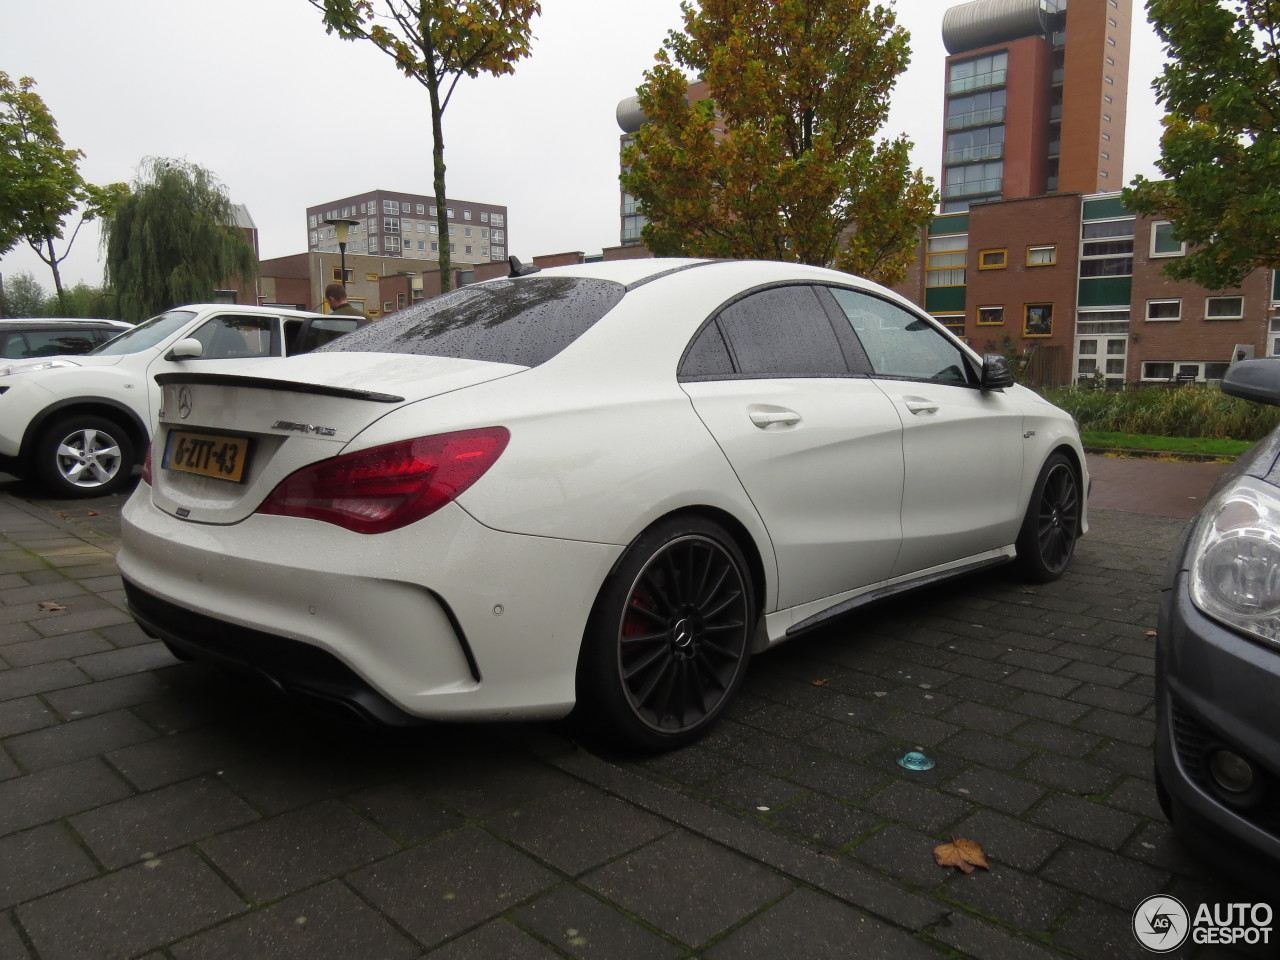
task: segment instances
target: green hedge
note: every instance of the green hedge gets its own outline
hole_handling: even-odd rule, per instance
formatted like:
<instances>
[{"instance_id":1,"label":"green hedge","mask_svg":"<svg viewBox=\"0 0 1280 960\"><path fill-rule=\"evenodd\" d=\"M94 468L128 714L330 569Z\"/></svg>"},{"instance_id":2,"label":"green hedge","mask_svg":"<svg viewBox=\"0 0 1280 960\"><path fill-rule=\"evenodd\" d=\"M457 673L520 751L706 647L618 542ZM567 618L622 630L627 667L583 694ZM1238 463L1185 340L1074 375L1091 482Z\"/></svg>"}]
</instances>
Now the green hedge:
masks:
<instances>
[{"instance_id":1,"label":"green hedge","mask_svg":"<svg viewBox=\"0 0 1280 960\"><path fill-rule=\"evenodd\" d=\"M1058 388L1042 391L1047 400L1069 412L1078 420L1081 430L1131 433L1175 437L1245 440L1254 441L1262 438L1280 423L1280 408L1256 404L1223 394L1215 384L1187 384L1172 388L1141 388L1115 392L1077 387Z\"/></svg>"}]
</instances>

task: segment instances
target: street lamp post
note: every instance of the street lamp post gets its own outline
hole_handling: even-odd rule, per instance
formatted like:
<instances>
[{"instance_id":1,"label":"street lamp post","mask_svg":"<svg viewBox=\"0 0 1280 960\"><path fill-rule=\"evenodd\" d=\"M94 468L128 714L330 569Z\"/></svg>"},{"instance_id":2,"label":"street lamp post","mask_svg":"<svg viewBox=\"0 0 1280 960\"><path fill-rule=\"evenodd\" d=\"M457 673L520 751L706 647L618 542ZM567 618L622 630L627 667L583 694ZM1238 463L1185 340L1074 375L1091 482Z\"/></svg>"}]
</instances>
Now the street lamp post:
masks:
<instances>
[{"instance_id":1,"label":"street lamp post","mask_svg":"<svg viewBox=\"0 0 1280 960\"><path fill-rule=\"evenodd\" d=\"M340 261L341 279L345 289L346 279L345 256L347 238L351 226L360 224L361 220L350 218L336 218L323 221L326 225L334 226L340 252Z\"/></svg>"}]
</instances>

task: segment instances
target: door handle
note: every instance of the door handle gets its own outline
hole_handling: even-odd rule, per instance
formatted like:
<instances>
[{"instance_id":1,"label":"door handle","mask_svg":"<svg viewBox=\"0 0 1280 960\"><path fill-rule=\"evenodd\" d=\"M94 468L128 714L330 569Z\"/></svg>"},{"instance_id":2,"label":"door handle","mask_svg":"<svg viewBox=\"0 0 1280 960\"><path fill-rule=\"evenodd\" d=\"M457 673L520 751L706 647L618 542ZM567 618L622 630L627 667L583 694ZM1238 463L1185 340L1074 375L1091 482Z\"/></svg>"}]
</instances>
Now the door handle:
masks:
<instances>
[{"instance_id":1,"label":"door handle","mask_svg":"<svg viewBox=\"0 0 1280 960\"><path fill-rule=\"evenodd\" d=\"M924 414L932 414L937 412L939 408L939 403L922 398L909 398L904 400L905 405L910 412L917 415Z\"/></svg>"},{"instance_id":2,"label":"door handle","mask_svg":"<svg viewBox=\"0 0 1280 960\"><path fill-rule=\"evenodd\" d=\"M758 427L765 429L776 424L787 426L791 426L800 422L801 418L797 412L781 408L766 409L756 408L749 411L750 420Z\"/></svg>"}]
</instances>

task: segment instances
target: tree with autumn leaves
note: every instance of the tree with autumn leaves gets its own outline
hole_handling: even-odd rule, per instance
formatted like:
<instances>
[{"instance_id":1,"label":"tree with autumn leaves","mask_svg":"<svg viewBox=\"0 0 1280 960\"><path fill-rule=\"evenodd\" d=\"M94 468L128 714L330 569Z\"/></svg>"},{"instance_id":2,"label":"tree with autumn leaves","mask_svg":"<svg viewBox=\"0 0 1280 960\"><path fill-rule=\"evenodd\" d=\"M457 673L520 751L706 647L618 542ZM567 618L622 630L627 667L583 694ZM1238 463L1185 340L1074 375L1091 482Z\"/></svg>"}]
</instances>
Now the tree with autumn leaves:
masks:
<instances>
[{"instance_id":1,"label":"tree with autumn leaves","mask_svg":"<svg viewBox=\"0 0 1280 960\"><path fill-rule=\"evenodd\" d=\"M671 32L637 94L646 121L623 156L622 189L637 199L648 221L641 236L653 254L784 260L833 266L889 284L901 279L936 201L932 182L910 164L908 138L875 139L888 114L890 92L909 60L909 34L897 26L892 11L867 0L704 0L682 4L684 32ZM689 103L689 73L706 82L709 97Z\"/></svg>"},{"instance_id":2,"label":"tree with autumn leaves","mask_svg":"<svg viewBox=\"0 0 1280 960\"><path fill-rule=\"evenodd\" d=\"M1125 205L1141 213L1171 221L1175 238L1189 243L1188 255L1171 261L1165 272L1215 290L1237 286L1256 268L1280 268L1280 0L1147 0L1148 16L1171 58L1153 86L1166 111L1158 166L1167 179L1153 181L1139 176L1124 194Z\"/></svg>"},{"instance_id":3,"label":"tree with autumn leaves","mask_svg":"<svg viewBox=\"0 0 1280 960\"><path fill-rule=\"evenodd\" d=\"M450 248L446 205L443 116L459 80L464 76L475 78L482 72L497 76L514 72L514 63L530 54L532 18L541 12L539 0L379 0L307 0L322 13L327 30L349 40L367 40L392 57L401 73L420 82L428 92L433 143L433 188L436 201L441 292L452 288Z\"/></svg>"}]
</instances>

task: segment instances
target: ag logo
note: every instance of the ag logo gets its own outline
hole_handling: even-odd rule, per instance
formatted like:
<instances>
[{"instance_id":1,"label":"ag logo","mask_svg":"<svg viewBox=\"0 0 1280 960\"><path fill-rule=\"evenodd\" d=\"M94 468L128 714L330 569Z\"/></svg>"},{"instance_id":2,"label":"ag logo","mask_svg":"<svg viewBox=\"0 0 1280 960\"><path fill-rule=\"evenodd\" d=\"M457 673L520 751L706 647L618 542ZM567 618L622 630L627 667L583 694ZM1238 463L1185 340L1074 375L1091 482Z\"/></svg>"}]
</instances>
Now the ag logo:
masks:
<instances>
[{"instance_id":1,"label":"ag logo","mask_svg":"<svg viewBox=\"0 0 1280 960\"><path fill-rule=\"evenodd\" d=\"M1178 899L1165 895L1158 895L1147 898L1136 908L1132 922L1133 932L1139 943L1146 949L1155 953L1168 953L1180 947L1188 938L1190 917L1184 905Z\"/></svg>"}]
</instances>

